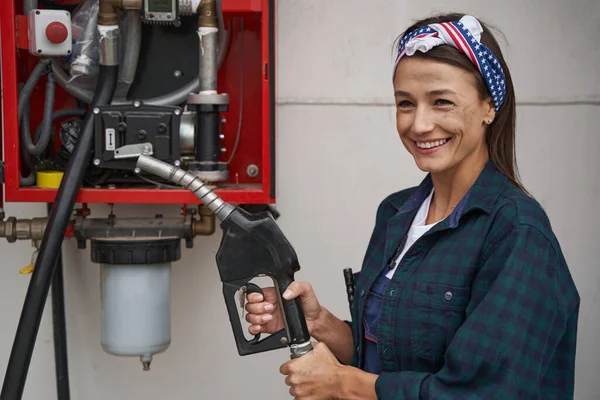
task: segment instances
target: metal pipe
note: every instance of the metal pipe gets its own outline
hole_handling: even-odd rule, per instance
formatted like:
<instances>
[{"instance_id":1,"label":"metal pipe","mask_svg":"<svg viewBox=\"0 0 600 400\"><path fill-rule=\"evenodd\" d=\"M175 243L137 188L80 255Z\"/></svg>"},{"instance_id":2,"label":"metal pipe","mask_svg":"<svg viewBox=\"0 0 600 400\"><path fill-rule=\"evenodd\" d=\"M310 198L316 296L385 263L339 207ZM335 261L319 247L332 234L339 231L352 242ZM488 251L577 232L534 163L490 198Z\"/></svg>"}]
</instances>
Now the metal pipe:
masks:
<instances>
[{"instance_id":1,"label":"metal pipe","mask_svg":"<svg viewBox=\"0 0 600 400\"><path fill-rule=\"evenodd\" d=\"M200 48L199 55L199 71L200 83L199 92L216 93L217 87L218 55L217 56L218 40L218 34L219 32L215 0L202 0L199 7L200 13L198 19L198 31Z\"/></svg>"},{"instance_id":2,"label":"metal pipe","mask_svg":"<svg viewBox=\"0 0 600 400\"><path fill-rule=\"evenodd\" d=\"M177 167L148 156L141 155L136 164L137 168L153 174L188 189L223 222L235 208L230 204L223 200L208 187L197 177Z\"/></svg>"},{"instance_id":3,"label":"metal pipe","mask_svg":"<svg viewBox=\"0 0 600 400\"><path fill-rule=\"evenodd\" d=\"M29 219L17 219L14 217L10 217L4 221L0 221L0 237L5 237L10 244L18 240L42 240L44 235L48 219L46 217Z\"/></svg>"},{"instance_id":4,"label":"metal pipe","mask_svg":"<svg viewBox=\"0 0 600 400\"><path fill-rule=\"evenodd\" d=\"M107 26L111 26L118 25L118 18L116 8L111 0L99 0L99 7L97 19L99 29L102 25Z\"/></svg>"},{"instance_id":5,"label":"metal pipe","mask_svg":"<svg viewBox=\"0 0 600 400\"><path fill-rule=\"evenodd\" d=\"M141 10L143 5L142 4L142 0L105 0L107 1L114 7L120 9L124 11L134 11Z\"/></svg>"}]
</instances>

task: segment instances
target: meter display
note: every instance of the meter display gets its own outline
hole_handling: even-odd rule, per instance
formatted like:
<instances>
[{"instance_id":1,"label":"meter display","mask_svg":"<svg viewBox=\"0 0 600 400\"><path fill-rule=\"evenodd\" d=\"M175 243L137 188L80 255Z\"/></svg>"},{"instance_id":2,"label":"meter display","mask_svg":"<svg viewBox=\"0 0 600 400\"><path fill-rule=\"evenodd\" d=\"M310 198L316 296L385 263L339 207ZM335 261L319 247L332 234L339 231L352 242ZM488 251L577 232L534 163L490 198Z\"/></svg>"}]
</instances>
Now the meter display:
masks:
<instances>
[{"instance_id":1,"label":"meter display","mask_svg":"<svg viewBox=\"0 0 600 400\"><path fill-rule=\"evenodd\" d=\"M144 0L144 18L145 22L152 22L173 23L178 20L177 16L178 0Z\"/></svg>"},{"instance_id":2,"label":"meter display","mask_svg":"<svg viewBox=\"0 0 600 400\"><path fill-rule=\"evenodd\" d=\"M149 0L148 3L148 12L151 13L157 13L155 12L164 13L169 13L173 11L173 1L171 0Z\"/></svg>"}]
</instances>

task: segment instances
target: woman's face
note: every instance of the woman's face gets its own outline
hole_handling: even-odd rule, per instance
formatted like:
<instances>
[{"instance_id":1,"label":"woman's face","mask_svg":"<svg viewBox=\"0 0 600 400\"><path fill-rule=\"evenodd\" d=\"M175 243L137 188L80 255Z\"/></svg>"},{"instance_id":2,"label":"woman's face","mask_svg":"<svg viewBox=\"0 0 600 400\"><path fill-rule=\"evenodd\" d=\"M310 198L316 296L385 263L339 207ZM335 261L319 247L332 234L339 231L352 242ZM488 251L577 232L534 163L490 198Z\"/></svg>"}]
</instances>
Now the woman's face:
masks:
<instances>
[{"instance_id":1,"label":"woman's face","mask_svg":"<svg viewBox=\"0 0 600 400\"><path fill-rule=\"evenodd\" d=\"M414 158L419 169L431 173L441 173L456 169L461 166L468 166L472 162L476 163L487 157L485 138L486 126L495 115L493 102L480 99L473 76L461 68L436 61L413 57L404 57L397 66L394 84L396 107L396 120L398 133L404 145Z\"/></svg>"}]
</instances>

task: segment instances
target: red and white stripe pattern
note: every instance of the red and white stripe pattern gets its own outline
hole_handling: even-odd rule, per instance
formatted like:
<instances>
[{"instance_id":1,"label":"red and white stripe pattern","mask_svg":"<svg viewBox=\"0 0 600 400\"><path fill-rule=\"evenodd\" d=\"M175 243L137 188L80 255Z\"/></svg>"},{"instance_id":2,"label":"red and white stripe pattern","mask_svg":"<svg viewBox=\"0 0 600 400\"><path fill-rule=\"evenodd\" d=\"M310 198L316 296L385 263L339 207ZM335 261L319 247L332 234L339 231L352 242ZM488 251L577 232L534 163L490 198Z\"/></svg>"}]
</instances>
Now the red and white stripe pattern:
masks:
<instances>
[{"instance_id":1,"label":"red and white stripe pattern","mask_svg":"<svg viewBox=\"0 0 600 400\"><path fill-rule=\"evenodd\" d=\"M466 15L457 22L447 22L425 26L417 29L405 36L399 43L398 52L394 65L394 76L398 64L404 56L411 56L418 51L425 53L436 46L443 45L449 45L463 52L478 69L486 81L490 94L495 102L496 110L499 110L504 101L506 93L506 82L505 75L500 63L492 52L480 42L483 29L480 23L474 17Z\"/></svg>"}]
</instances>

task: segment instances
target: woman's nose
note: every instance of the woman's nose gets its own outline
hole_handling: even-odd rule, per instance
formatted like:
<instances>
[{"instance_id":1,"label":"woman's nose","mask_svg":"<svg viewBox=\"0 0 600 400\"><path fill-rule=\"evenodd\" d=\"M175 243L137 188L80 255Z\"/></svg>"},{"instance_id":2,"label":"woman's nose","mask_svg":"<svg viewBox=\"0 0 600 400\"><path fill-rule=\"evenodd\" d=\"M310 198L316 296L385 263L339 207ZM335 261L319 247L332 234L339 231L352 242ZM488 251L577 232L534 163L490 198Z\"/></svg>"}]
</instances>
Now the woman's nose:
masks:
<instances>
[{"instance_id":1,"label":"woman's nose","mask_svg":"<svg viewBox=\"0 0 600 400\"><path fill-rule=\"evenodd\" d=\"M431 112L431 111L424 107L417 107L415 111L413 123L411 127L411 131L416 134L423 134L431 132L434 128L434 117Z\"/></svg>"}]
</instances>

